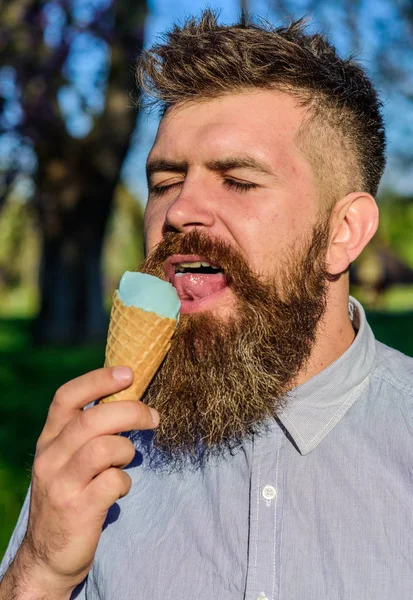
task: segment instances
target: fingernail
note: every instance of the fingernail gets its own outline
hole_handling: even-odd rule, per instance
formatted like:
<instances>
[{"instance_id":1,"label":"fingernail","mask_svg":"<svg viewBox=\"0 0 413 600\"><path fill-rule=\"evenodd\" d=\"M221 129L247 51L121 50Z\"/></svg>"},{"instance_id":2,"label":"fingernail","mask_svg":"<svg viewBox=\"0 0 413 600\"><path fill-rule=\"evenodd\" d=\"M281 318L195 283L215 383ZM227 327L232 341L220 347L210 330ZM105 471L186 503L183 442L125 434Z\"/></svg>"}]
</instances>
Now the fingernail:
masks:
<instances>
[{"instance_id":1,"label":"fingernail","mask_svg":"<svg viewBox=\"0 0 413 600\"><path fill-rule=\"evenodd\" d=\"M133 375L132 370L128 367L115 367L112 372L113 378L118 381L126 382L131 380Z\"/></svg>"},{"instance_id":2,"label":"fingernail","mask_svg":"<svg viewBox=\"0 0 413 600\"><path fill-rule=\"evenodd\" d=\"M158 426L160 419L159 414L157 410L151 407L149 407L149 410L151 414L152 419L154 426Z\"/></svg>"}]
</instances>

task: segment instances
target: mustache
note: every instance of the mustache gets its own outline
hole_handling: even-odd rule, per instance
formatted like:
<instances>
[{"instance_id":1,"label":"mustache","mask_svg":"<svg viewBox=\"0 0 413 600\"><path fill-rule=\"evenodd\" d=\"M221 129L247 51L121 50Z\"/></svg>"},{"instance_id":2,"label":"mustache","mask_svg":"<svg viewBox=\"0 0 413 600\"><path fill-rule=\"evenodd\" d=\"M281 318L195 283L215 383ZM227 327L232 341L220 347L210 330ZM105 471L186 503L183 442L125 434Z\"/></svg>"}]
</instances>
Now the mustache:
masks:
<instances>
[{"instance_id":1,"label":"mustache","mask_svg":"<svg viewBox=\"0 0 413 600\"><path fill-rule=\"evenodd\" d=\"M315 278L317 273L321 273L324 284L328 281L333 281L337 278L330 275L325 267L325 252L328 241L329 229L327 220L322 220L313 229L310 243L301 240L299 252L294 245L284 250L283 257L277 257L279 271L284 276L274 285L275 276L271 281L265 280L252 270L242 252L217 236L195 229L186 233L168 232L161 241L140 264L138 270L166 280L164 268L165 261L174 254L191 254L201 256L222 269L226 277L227 285L232 288L236 295L252 306L267 303L282 307L284 298L289 306L297 297L307 294L310 300L315 301L322 289L315 290L307 287L308 278ZM296 262L296 269L292 273L288 266ZM290 290L287 298L282 289Z\"/></svg>"},{"instance_id":2,"label":"mustache","mask_svg":"<svg viewBox=\"0 0 413 600\"><path fill-rule=\"evenodd\" d=\"M194 229L187 233L176 233L170 232L166 233L163 239L155 248L142 262L138 270L161 278L165 280L164 264L169 257L176 254L201 256L222 269L226 277L227 285L232 287L236 291L244 291L255 288L257 275L253 273L246 260L240 251L235 249L227 242L215 236Z\"/></svg>"}]
</instances>

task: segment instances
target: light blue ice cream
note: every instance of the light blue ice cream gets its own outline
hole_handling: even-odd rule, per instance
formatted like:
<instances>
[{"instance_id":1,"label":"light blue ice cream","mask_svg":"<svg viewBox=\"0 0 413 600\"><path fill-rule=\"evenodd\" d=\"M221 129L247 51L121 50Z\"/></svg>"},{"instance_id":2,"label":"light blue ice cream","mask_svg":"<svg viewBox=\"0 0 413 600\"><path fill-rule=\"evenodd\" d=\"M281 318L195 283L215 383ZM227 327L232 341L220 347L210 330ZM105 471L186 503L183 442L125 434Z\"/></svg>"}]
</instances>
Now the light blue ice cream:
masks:
<instances>
[{"instance_id":1,"label":"light blue ice cream","mask_svg":"<svg viewBox=\"0 0 413 600\"><path fill-rule=\"evenodd\" d=\"M174 287L169 283L151 275L138 272L134 272L126 271L122 276L119 285L118 293L120 299L125 306L133 306L149 312L154 312L160 316L178 320L180 308L180 300Z\"/></svg>"}]
</instances>

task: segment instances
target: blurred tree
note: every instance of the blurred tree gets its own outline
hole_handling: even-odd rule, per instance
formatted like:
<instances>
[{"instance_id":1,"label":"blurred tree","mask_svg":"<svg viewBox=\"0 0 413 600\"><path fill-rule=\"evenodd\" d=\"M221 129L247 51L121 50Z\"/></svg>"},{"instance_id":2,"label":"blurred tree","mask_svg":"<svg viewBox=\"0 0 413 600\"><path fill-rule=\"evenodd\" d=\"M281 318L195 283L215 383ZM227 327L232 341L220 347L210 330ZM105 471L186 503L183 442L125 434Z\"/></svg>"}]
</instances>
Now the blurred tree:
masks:
<instances>
[{"instance_id":1,"label":"blurred tree","mask_svg":"<svg viewBox=\"0 0 413 600\"><path fill-rule=\"evenodd\" d=\"M108 222L103 251L103 263L105 291L105 299L111 306L113 291L117 288L121 276L126 268L130 270L136 268L143 258L143 207L124 185L120 185L114 199L114 206Z\"/></svg>"},{"instance_id":2,"label":"blurred tree","mask_svg":"<svg viewBox=\"0 0 413 600\"><path fill-rule=\"evenodd\" d=\"M243 15L243 14L245 15L249 14L250 11L249 6L249 1L247 0L240 0L240 4L239 2L240 8L240 14Z\"/></svg>"},{"instance_id":3,"label":"blurred tree","mask_svg":"<svg viewBox=\"0 0 413 600\"><path fill-rule=\"evenodd\" d=\"M15 315L27 314L35 308L37 297L38 271L37 267L39 260L39 234L33 216L33 207L21 202L20 197L10 193L0 215L0 318L11 313Z\"/></svg>"},{"instance_id":4,"label":"blurred tree","mask_svg":"<svg viewBox=\"0 0 413 600\"><path fill-rule=\"evenodd\" d=\"M147 0L3 0L0 7L0 195L5 199L13 189L33 198L42 234L41 285L41 306L35 329L35 338L41 342L77 342L103 339L106 332L106 319L102 301L101 257L104 233L115 190L119 182L121 167L129 147L136 120L131 94L134 88L133 62L142 46Z\"/></svg>"},{"instance_id":5,"label":"blurred tree","mask_svg":"<svg viewBox=\"0 0 413 600\"><path fill-rule=\"evenodd\" d=\"M353 265L350 274L355 294L368 307L381 309L390 307L394 308L413 309L413 198L403 197L388 191L384 191L381 198L380 207L380 222L378 232L370 243Z\"/></svg>"}]
</instances>

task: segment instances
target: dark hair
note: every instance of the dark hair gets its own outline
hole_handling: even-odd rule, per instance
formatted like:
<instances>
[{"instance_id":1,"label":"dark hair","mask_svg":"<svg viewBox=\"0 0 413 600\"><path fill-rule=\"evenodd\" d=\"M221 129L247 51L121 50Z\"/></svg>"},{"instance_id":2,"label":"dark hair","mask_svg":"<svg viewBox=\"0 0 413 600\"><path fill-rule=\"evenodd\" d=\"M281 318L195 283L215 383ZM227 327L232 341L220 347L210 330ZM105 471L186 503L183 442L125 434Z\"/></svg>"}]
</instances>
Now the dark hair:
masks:
<instances>
[{"instance_id":1,"label":"dark hair","mask_svg":"<svg viewBox=\"0 0 413 600\"><path fill-rule=\"evenodd\" d=\"M301 126L297 141L304 150L320 181L327 204L352 191L364 191L375 195L385 166L385 136L380 102L373 86L361 67L352 58L342 59L323 35L305 33L306 21L301 19L288 25L275 28L266 23L250 24L243 18L241 22L230 26L218 24L216 14L209 9L204 11L199 19L191 18L181 26L175 26L158 42L140 56L137 68L137 81L163 111L176 104L210 99L228 94L240 93L253 89L275 90L296 96L299 104L308 108L307 117Z\"/></svg>"}]
</instances>

